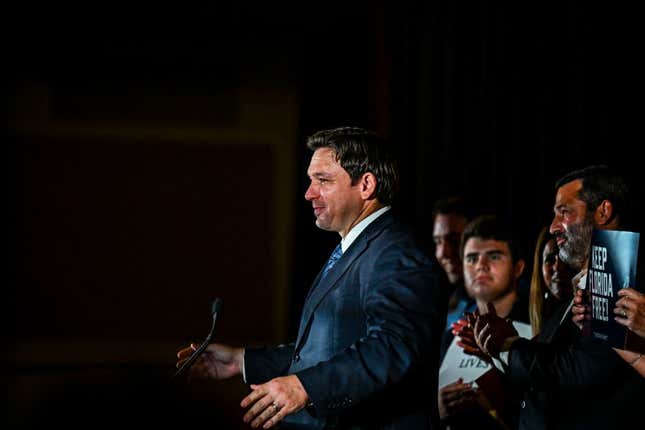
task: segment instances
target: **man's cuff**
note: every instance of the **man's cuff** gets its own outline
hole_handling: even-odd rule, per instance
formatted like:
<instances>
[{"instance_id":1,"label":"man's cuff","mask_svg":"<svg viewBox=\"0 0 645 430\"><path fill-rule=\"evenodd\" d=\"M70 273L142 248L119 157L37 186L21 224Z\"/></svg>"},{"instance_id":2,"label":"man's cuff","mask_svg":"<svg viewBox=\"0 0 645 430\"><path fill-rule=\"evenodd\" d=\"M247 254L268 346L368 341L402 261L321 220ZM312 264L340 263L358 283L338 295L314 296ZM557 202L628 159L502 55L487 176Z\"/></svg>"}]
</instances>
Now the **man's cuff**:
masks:
<instances>
[{"instance_id":1,"label":"man's cuff","mask_svg":"<svg viewBox=\"0 0 645 430\"><path fill-rule=\"evenodd\" d=\"M521 338L520 337L516 335L505 339L501 346L500 351L501 352L509 351L511 347L512 343Z\"/></svg>"},{"instance_id":2,"label":"man's cuff","mask_svg":"<svg viewBox=\"0 0 645 430\"><path fill-rule=\"evenodd\" d=\"M245 353L246 349L243 349L242 355L241 366L241 372L244 383L246 383L245 361Z\"/></svg>"}]
</instances>

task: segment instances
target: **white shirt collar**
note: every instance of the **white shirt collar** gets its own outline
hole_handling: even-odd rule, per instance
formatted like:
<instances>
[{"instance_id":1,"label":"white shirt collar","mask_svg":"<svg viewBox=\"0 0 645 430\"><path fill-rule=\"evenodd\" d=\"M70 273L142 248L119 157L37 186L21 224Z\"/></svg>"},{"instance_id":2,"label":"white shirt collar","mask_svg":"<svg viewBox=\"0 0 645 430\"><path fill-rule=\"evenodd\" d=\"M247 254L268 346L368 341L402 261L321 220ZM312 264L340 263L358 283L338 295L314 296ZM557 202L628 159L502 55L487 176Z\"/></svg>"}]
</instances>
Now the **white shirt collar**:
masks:
<instances>
[{"instance_id":1,"label":"white shirt collar","mask_svg":"<svg viewBox=\"0 0 645 430\"><path fill-rule=\"evenodd\" d=\"M588 270L583 268L577 275L575 275L571 281L574 287L574 296L575 298L575 288L582 289L586 289L586 282ZM574 303L574 297L572 298L560 321L560 326L564 321L568 317Z\"/></svg>"},{"instance_id":2,"label":"white shirt collar","mask_svg":"<svg viewBox=\"0 0 645 430\"><path fill-rule=\"evenodd\" d=\"M341 241L341 246L343 253L347 250L354 241L366 227L380 216L391 209L391 206L385 206L370 215L361 221L351 229L345 237Z\"/></svg>"}]
</instances>

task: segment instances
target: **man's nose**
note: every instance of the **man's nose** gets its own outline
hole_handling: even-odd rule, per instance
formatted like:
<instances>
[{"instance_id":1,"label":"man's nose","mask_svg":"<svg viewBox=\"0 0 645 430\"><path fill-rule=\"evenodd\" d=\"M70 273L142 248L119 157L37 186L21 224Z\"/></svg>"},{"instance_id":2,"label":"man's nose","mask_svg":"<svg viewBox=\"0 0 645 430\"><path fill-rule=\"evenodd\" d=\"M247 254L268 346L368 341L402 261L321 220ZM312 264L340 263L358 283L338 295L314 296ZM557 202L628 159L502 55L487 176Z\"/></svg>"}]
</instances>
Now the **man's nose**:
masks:
<instances>
[{"instance_id":1,"label":"man's nose","mask_svg":"<svg viewBox=\"0 0 645 430\"><path fill-rule=\"evenodd\" d=\"M485 256L480 256L477 261L476 265L476 269L479 270L488 270L489 266L489 261L487 257Z\"/></svg>"},{"instance_id":2,"label":"man's nose","mask_svg":"<svg viewBox=\"0 0 645 430\"><path fill-rule=\"evenodd\" d=\"M549 228L550 233L553 235L557 235L563 232L562 224L557 216L555 216Z\"/></svg>"},{"instance_id":3,"label":"man's nose","mask_svg":"<svg viewBox=\"0 0 645 430\"><path fill-rule=\"evenodd\" d=\"M317 191L313 183L311 183L307 189L304 196L307 201L310 201L316 198L318 195Z\"/></svg>"},{"instance_id":4,"label":"man's nose","mask_svg":"<svg viewBox=\"0 0 645 430\"><path fill-rule=\"evenodd\" d=\"M435 244L435 252L437 259L441 260L442 259L447 257L446 250L446 246L444 242L440 242Z\"/></svg>"}]
</instances>

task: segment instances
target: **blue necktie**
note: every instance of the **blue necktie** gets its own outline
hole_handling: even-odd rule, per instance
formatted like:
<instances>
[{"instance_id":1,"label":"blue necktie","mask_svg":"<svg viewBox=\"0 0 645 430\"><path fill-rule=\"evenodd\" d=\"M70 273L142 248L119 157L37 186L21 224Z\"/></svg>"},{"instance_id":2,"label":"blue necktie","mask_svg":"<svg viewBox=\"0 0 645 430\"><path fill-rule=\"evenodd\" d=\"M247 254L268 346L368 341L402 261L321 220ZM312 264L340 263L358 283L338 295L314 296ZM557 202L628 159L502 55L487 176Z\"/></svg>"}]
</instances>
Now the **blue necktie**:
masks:
<instances>
[{"instance_id":1,"label":"blue necktie","mask_svg":"<svg viewBox=\"0 0 645 430\"><path fill-rule=\"evenodd\" d=\"M342 249L340 244L338 244L336 248L333 251L326 264L322 274L321 279L325 277L328 272L341 257L343 253Z\"/></svg>"}]
</instances>

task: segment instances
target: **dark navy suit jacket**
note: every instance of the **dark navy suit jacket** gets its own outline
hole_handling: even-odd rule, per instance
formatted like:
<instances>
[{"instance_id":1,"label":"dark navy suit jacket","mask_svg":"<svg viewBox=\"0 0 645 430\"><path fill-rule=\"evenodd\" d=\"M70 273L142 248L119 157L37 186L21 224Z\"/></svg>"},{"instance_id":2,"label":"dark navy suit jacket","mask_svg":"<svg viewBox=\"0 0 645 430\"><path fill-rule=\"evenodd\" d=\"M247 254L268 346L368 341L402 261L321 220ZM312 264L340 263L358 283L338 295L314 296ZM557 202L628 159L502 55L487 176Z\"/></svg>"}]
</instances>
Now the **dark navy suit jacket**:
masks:
<instances>
[{"instance_id":1,"label":"dark navy suit jacket","mask_svg":"<svg viewBox=\"0 0 645 430\"><path fill-rule=\"evenodd\" d=\"M516 389L524 392L520 417L519 429L592 429L629 428L643 420L643 401L645 397L645 379L619 357L606 342L592 337L583 337L571 321L571 314L568 310L568 303L564 303L547 319L541 332L534 340L520 339L512 344L509 359L509 369L507 376Z\"/></svg>"},{"instance_id":2,"label":"dark navy suit jacket","mask_svg":"<svg viewBox=\"0 0 645 430\"><path fill-rule=\"evenodd\" d=\"M245 355L246 383L262 383L280 375L297 374L314 405L286 418L283 427L292 428L367 428L426 429L436 422L436 384L438 345L445 314L431 261L413 239L412 235L395 220L390 212L386 212L367 226L323 279L319 273L304 304L296 343L268 348L247 348Z\"/></svg>"}]
</instances>

